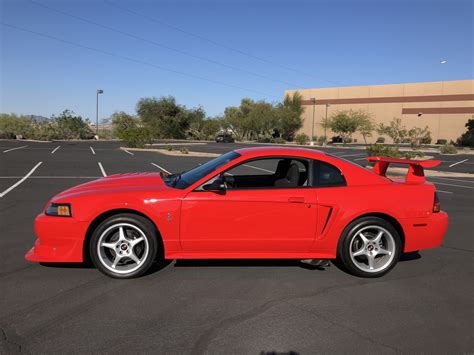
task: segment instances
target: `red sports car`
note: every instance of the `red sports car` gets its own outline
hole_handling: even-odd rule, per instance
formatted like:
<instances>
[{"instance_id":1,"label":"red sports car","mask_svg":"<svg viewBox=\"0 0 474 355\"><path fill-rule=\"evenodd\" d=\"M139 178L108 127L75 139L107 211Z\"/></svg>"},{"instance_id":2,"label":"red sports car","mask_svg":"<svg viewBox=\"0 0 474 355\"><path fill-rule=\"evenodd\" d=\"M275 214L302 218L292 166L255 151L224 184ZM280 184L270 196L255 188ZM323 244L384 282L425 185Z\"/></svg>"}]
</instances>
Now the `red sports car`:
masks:
<instances>
[{"instance_id":1,"label":"red sports car","mask_svg":"<svg viewBox=\"0 0 474 355\"><path fill-rule=\"evenodd\" d=\"M395 267L401 253L440 246L448 226L448 215L441 211L435 187L424 179L423 168L435 167L440 161L421 161L372 157L367 159L375 164L372 170L316 150L280 147L259 147L232 151L184 173L165 176L158 173L134 173L109 176L71 188L55 196L35 220L35 231L38 237L34 247L25 255L27 260L41 262L80 262L91 260L100 271L115 278L132 278L143 274L159 259L259 258L338 259L343 267L352 274L364 277L378 277ZM385 177L389 163L409 164L406 178L400 181Z\"/></svg>"}]
</instances>

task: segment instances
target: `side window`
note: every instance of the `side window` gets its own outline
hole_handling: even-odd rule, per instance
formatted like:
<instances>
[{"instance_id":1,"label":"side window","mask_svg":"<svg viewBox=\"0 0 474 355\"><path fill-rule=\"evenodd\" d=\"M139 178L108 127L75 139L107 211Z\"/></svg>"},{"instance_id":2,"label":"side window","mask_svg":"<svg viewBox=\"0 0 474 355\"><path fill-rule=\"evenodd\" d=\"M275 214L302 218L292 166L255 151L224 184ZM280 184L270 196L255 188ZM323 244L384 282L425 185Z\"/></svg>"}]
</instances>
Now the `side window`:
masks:
<instances>
[{"instance_id":1,"label":"side window","mask_svg":"<svg viewBox=\"0 0 474 355\"><path fill-rule=\"evenodd\" d=\"M328 163L319 161L313 161L313 185L316 187L333 187L346 186L346 181L342 173L339 169L332 165Z\"/></svg>"},{"instance_id":2,"label":"side window","mask_svg":"<svg viewBox=\"0 0 474 355\"><path fill-rule=\"evenodd\" d=\"M253 160L244 163L234 168L227 171L224 175L225 182L228 189L244 189L267 188L292 188L308 186L308 161L304 159L300 159L289 157L280 157L278 158L272 158Z\"/></svg>"}]
</instances>

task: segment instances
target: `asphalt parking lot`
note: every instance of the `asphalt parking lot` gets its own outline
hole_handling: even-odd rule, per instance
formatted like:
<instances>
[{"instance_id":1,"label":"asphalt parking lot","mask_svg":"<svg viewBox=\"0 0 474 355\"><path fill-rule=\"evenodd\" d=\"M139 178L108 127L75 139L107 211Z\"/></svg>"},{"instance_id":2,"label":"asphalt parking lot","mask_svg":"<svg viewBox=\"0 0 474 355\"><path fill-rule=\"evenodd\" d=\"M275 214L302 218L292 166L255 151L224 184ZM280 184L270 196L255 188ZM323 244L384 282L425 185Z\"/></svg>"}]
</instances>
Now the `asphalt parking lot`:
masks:
<instances>
[{"instance_id":1,"label":"asphalt parking lot","mask_svg":"<svg viewBox=\"0 0 474 355\"><path fill-rule=\"evenodd\" d=\"M0 141L0 217L2 233L0 239L0 353L46 353L123 352L173 354L238 354L287 353L303 354L326 353L421 353L470 353L474 351L473 333L474 325L474 259L474 178L429 178L439 188L442 208L450 214L450 225L443 247L405 256L391 273L380 279L359 279L344 273L335 266L319 269L289 260L186 261L172 262L144 277L126 281L111 279L88 267L74 264L44 265L26 262L23 257L34 242L33 219L53 195L67 188L102 176L125 172L166 170L175 172L186 170L209 159L185 156L174 157L152 152L127 152L119 149L120 142L61 142L45 143ZM474 160L471 156L443 156L440 170L474 173ZM189 150L221 153L242 146L238 144L216 144L193 145ZM365 153L341 148L330 150L334 154L359 163L363 160ZM29 173L29 177L17 185Z\"/></svg>"}]
</instances>

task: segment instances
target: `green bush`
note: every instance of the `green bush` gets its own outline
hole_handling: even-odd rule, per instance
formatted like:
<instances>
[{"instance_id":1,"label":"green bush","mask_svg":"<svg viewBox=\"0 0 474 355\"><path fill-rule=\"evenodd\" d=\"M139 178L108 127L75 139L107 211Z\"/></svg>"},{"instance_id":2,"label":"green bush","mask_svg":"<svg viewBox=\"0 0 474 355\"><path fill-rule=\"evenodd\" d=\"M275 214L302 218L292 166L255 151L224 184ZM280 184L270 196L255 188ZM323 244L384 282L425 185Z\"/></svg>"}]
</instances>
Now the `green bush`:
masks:
<instances>
[{"instance_id":1,"label":"green bush","mask_svg":"<svg viewBox=\"0 0 474 355\"><path fill-rule=\"evenodd\" d=\"M381 143L381 144L385 143L385 137L378 137L376 141L376 143Z\"/></svg>"},{"instance_id":2,"label":"green bush","mask_svg":"<svg viewBox=\"0 0 474 355\"><path fill-rule=\"evenodd\" d=\"M183 146L183 147L180 148L180 152L183 154L189 154L189 150L188 148Z\"/></svg>"},{"instance_id":3,"label":"green bush","mask_svg":"<svg viewBox=\"0 0 474 355\"><path fill-rule=\"evenodd\" d=\"M440 149L440 153L443 154L455 154L457 153L457 149L452 145L444 144L446 145L441 146Z\"/></svg>"},{"instance_id":4,"label":"green bush","mask_svg":"<svg viewBox=\"0 0 474 355\"><path fill-rule=\"evenodd\" d=\"M366 147L368 157L369 156L379 156L397 158L402 158L411 159L425 156L422 152L415 151L411 151L401 152L398 148L394 147L390 147L379 144L372 144Z\"/></svg>"},{"instance_id":5,"label":"green bush","mask_svg":"<svg viewBox=\"0 0 474 355\"><path fill-rule=\"evenodd\" d=\"M295 138L296 143L300 145L306 145L309 141L309 136L303 133L296 135Z\"/></svg>"},{"instance_id":6,"label":"green bush","mask_svg":"<svg viewBox=\"0 0 474 355\"><path fill-rule=\"evenodd\" d=\"M445 145L447 144L447 140L445 139L438 139L436 142L437 145Z\"/></svg>"},{"instance_id":7,"label":"green bush","mask_svg":"<svg viewBox=\"0 0 474 355\"><path fill-rule=\"evenodd\" d=\"M398 148L385 146L380 144L369 144L366 149L368 157L369 156L380 156L398 158L402 157L402 155Z\"/></svg>"},{"instance_id":8,"label":"green bush","mask_svg":"<svg viewBox=\"0 0 474 355\"><path fill-rule=\"evenodd\" d=\"M152 137L148 129L141 127L135 127L128 129L122 133L122 138L128 147L137 148L143 148L147 144L152 143Z\"/></svg>"}]
</instances>

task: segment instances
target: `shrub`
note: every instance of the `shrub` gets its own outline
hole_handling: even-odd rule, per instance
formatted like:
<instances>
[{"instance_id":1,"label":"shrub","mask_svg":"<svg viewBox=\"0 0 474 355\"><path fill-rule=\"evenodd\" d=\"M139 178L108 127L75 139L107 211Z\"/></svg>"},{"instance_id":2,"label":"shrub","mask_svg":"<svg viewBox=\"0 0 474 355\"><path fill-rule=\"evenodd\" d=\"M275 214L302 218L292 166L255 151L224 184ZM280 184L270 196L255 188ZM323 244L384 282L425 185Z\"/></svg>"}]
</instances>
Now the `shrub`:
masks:
<instances>
[{"instance_id":1,"label":"shrub","mask_svg":"<svg viewBox=\"0 0 474 355\"><path fill-rule=\"evenodd\" d=\"M402 155L400 151L396 148L394 147L390 147L378 144L369 144L366 149L368 157L369 156L382 156L387 157L400 158Z\"/></svg>"},{"instance_id":2,"label":"shrub","mask_svg":"<svg viewBox=\"0 0 474 355\"><path fill-rule=\"evenodd\" d=\"M147 128L143 127L136 127L134 128L130 128L122 133L122 138L128 147L137 148L143 148L147 144L152 143L152 138L151 134Z\"/></svg>"},{"instance_id":3,"label":"shrub","mask_svg":"<svg viewBox=\"0 0 474 355\"><path fill-rule=\"evenodd\" d=\"M183 146L183 147L180 148L180 152L183 154L189 154L189 150L188 148Z\"/></svg>"},{"instance_id":4,"label":"shrub","mask_svg":"<svg viewBox=\"0 0 474 355\"><path fill-rule=\"evenodd\" d=\"M303 133L296 135L295 138L296 143L300 145L306 145L309 141L309 136Z\"/></svg>"},{"instance_id":5,"label":"shrub","mask_svg":"<svg viewBox=\"0 0 474 355\"><path fill-rule=\"evenodd\" d=\"M446 145L441 146L440 149L440 153L443 154L455 154L457 153L457 149L452 145L444 144Z\"/></svg>"},{"instance_id":6,"label":"shrub","mask_svg":"<svg viewBox=\"0 0 474 355\"><path fill-rule=\"evenodd\" d=\"M436 142L437 145L445 145L447 144L447 140L445 139L438 139Z\"/></svg>"},{"instance_id":7,"label":"shrub","mask_svg":"<svg viewBox=\"0 0 474 355\"><path fill-rule=\"evenodd\" d=\"M378 137L376 141L376 143L381 143L381 144L385 143L385 137Z\"/></svg>"},{"instance_id":8,"label":"shrub","mask_svg":"<svg viewBox=\"0 0 474 355\"><path fill-rule=\"evenodd\" d=\"M257 140L258 143L273 143L274 141L275 140L271 137L266 136L262 137L258 137Z\"/></svg>"},{"instance_id":9,"label":"shrub","mask_svg":"<svg viewBox=\"0 0 474 355\"><path fill-rule=\"evenodd\" d=\"M474 115L473 118L469 119L465 126L468 130L460 136L457 140L457 144L461 146L467 146L474 147Z\"/></svg>"},{"instance_id":10,"label":"shrub","mask_svg":"<svg viewBox=\"0 0 474 355\"><path fill-rule=\"evenodd\" d=\"M398 148L394 147L390 147L379 144L372 144L366 147L368 157L369 156L379 156L396 158L400 158L411 159L424 156L423 152L411 151L401 152Z\"/></svg>"}]
</instances>

